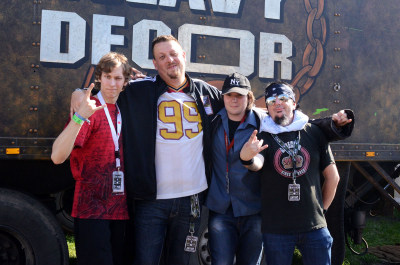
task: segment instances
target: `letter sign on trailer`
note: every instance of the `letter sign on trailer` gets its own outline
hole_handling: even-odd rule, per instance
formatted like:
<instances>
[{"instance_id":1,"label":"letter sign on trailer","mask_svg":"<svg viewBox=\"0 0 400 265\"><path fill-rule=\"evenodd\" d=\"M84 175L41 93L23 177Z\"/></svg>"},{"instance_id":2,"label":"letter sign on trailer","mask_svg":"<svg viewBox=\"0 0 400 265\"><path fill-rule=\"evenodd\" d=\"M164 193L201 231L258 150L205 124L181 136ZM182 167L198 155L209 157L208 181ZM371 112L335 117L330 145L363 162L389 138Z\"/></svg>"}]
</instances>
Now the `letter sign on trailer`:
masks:
<instances>
[{"instance_id":1,"label":"letter sign on trailer","mask_svg":"<svg viewBox=\"0 0 400 265\"><path fill-rule=\"evenodd\" d=\"M192 34L206 35L213 36L232 38L240 40L240 57L239 66L231 66L210 64L196 63L190 62L190 58L187 59L187 66L186 68L188 72L194 72L226 75L235 72L239 72L244 75L247 76L254 72L254 67L255 37L251 32L243 30L231 29L217 27L207 26L188 24L184 24L179 28L178 33L179 41L188 55L191 54L191 46Z\"/></svg>"},{"instance_id":2,"label":"letter sign on trailer","mask_svg":"<svg viewBox=\"0 0 400 265\"><path fill-rule=\"evenodd\" d=\"M157 30L157 36L166 35L171 35L171 29L161 21L147 20L142 20L133 26L132 49L132 61L134 62L142 68L149 69L155 69L152 61L149 57L149 49L150 43L149 36L150 30Z\"/></svg>"},{"instance_id":3,"label":"letter sign on trailer","mask_svg":"<svg viewBox=\"0 0 400 265\"><path fill-rule=\"evenodd\" d=\"M85 45L86 21L74 12L67 12L47 10L42 10L41 42L40 51L40 61L45 62L50 62L74 64L85 56ZM60 53L61 33L61 22L69 22L69 34L68 53Z\"/></svg>"},{"instance_id":4,"label":"letter sign on trailer","mask_svg":"<svg viewBox=\"0 0 400 265\"><path fill-rule=\"evenodd\" d=\"M238 14L239 8L242 0L211 0L212 8L214 12L218 12L232 14ZM280 19L281 0L265 0L265 10L264 17L270 19ZM188 0L190 9L195 10L206 10L204 0ZM159 0L159 6L163 6L174 7L176 6L176 0ZM145 4L157 5L157 0L125 0L128 2L140 3Z\"/></svg>"},{"instance_id":5,"label":"letter sign on trailer","mask_svg":"<svg viewBox=\"0 0 400 265\"><path fill-rule=\"evenodd\" d=\"M203 10L207 9L205 7L204 0L189 0L189 5L190 9L197 10ZM159 3L160 6L176 7L176 0L160 0ZM157 0L126 0L127 2L131 2L148 4L157 5Z\"/></svg>"},{"instance_id":6,"label":"letter sign on trailer","mask_svg":"<svg viewBox=\"0 0 400 265\"><path fill-rule=\"evenodd\" d=\"M91 59L92 64L97 64L100 60L103 55L108 53L111 49L111 45L124 45L124 35L117 35L111 34L111 26L125 26L125 18L121 17L104 15L99 15L93 14L92 51L92 61Z\"/></svg>"},{"instance_id":7,"label":"letter sign on trailer","mask_svg":"<svg viewBox=\"0 0 400 265\"><path fill-rule=\"evenodd\" d=\"M281 61L281 79L292 80L292 62L287 58L292 56L292 42L285 36L280 34L276 34L260 32L260 40L259 63L259 76L263 78L274 78L274 61ZM280 43L282 46L282 53L275 53L275 43Z\"/></svg>"},{"instance_id":8,"label":"letter sign on trailer","mask_svg":"<svg viewBox=\"0 0 400 265\"><path fill-rule=\"evenodd\" d=\"M85 57L86 29L86 21L74 12L43 10L42 15L41 43L40 52L40 61L56 63L73 64ZM193 62L188 57L187 66L187 71L192 72L224 75L234 72L239 72L247 76L254 74L255 56L255 37L251 31L211 26L188 24L184 24L178 28L178 38L183 48L190 57L192 53L192 38L193 34L213 36L240 40L239 65L222 65ZM274 62L281 61L281 79L292 80L292 63L288 58L292 56L292 42L284 35L260 32L259 45L258 76L262 78L274 78ZM112 45L124 45L124 35L111 34L112 26L125 26L126 17L116 16L93 14L91 54L91 64L97 64L101 57L110 51ZM144 69L155 69L149 55L150 33L154 29L158 36L172 34L171 28L162 21L143 19L132 26L132 61ZM241 3L241 0L211 0L210 5L215 12L237 14ZM265 0L265 18L280 19L281 0ZM68 51L63 53L60 47L61 41L62 22L69 22ZM206 8L203 0L188 0L190 9L195 10L205 10ZM176 7L176 0L159 0L158 6ZM157 5L157 0L125 0L131 2L152 5ZM276 53L274 48L276 43L280 43L282 48L281 53Z\"/></svg>"},{"instance_id":9,"label":"letter sign on trailer","mask_svg":"<svg viewBox=\"0 0 400 265\"><path fill-rule=\"evenodd\" d=\"M271 19L275 19L279 20L280 18L280 12L281 4L281 0L265 0L265 18Z\"/></svg>"}]
</instances>

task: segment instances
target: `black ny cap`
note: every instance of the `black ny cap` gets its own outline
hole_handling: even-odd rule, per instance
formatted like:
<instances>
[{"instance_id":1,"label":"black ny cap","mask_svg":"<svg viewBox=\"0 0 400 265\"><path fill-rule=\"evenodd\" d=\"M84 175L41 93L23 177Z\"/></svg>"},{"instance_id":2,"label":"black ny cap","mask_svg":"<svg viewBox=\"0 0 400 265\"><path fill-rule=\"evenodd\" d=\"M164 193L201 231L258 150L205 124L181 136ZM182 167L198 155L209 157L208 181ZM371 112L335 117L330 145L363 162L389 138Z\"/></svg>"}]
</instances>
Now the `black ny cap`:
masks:
<instances>
[{"instance_id":1,"label":"black ny cap","mask_svg":"<svg viewBox=\"0 0 400 265\"><path fill-rule=\"evenodd\" d=\"M243 95L247 95L250 90L251 92L251 86L249 80L243 75L238 73L234 73L228 76L227 76L224 82L222 89L222 93L223 95L229 93L235 92L240 94Z\"/></svg>"}]
</instances>

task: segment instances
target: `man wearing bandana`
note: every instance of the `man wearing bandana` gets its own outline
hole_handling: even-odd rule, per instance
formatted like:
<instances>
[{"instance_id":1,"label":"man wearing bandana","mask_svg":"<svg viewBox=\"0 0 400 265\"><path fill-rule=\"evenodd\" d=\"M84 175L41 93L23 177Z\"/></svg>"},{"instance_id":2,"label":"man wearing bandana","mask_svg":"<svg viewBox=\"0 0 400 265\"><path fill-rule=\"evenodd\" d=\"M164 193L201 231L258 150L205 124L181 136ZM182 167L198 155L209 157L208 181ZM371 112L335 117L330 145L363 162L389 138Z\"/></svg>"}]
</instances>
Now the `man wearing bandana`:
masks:
<instances>
[{"instance_id":1,"label":"man wearing bandana","mask_svg":"<svg viewBox=\"0 0 400 265\"><path fill-rule=\"evenodd\" d=\"M333 240L328 230L324 214L328 209L335 195L339 177L333 156L327 139L320 129L315 125L308 123L309 118L299 110L295 100L293 89L289 84L282 82L277 82L269 85L265 90L265 98L269 116L263 120L259 135L255 130L249 140L243 147L240 154L240 160L245 167L253 171L260 171L261 185L261 212L262 220L261 228L265 254L267 265L290 265L295 247L300 250L304 264L331 264L331 248ZM321 173L325 179L321 189Z\"/></svg>"}]
</instances>

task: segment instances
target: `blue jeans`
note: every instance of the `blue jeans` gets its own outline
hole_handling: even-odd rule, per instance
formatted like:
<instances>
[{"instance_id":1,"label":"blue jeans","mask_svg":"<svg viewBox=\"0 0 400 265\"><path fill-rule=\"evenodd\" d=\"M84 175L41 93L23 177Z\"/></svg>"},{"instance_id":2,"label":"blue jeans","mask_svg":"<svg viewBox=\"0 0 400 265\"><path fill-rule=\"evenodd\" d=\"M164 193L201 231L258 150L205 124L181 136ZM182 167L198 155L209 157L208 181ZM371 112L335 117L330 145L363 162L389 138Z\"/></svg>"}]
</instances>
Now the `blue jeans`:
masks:
<instances>
[{"instance_id":1,"label":"blue jeans","mask_svg":"<svg viewBox=\"0 0 400 265\"><path fill-rule=\"evenodd\" d=\"M327 228L321 228L313 231L302 233L276 234L270 233L262 233L266 262L269 265L290 265L292 261L292 257L294 252L295 246L300 250L304 265L331 265L331 249L333 240Z\"/></svg>"},{"instance_id":2,"label":"blue jeans","mask_svg":"<svg viewBox=\"0 0 400 265\"><path fill-rule=\"evenodd\" d=\"M134 265L156 265L160 263L162 251L164 246L163 258L164 264L173 265L184 265L189 264L189 260L192 253L184 251L186 237L190 235L189 230L191 216L190 213L191 207L190 196L186 197L171 199L161 199L154 201L135 201L135 252ZM195 236L197 236L200 224L200 218L195 218ZM204 192L199 194L200 205L202 204L204 196Z\"/></svg>"},{"instance_id":3,"label":"blue jeans","mask_svg":"<svg viewBox=\"0 0 400 265\"><path fill-rule=\"evenodd\" d=\"M211 263L221 265L233 265L235 253L236 255L236 265L249 264L256 264L260 255L262 247L261 220L261 213L253 215L240 217L235 217L233 214L232 207L229 207L225 214L220 214L210 210L208 227L209 231L209 247L211 255Z\"/></svg>"}]
</instances>

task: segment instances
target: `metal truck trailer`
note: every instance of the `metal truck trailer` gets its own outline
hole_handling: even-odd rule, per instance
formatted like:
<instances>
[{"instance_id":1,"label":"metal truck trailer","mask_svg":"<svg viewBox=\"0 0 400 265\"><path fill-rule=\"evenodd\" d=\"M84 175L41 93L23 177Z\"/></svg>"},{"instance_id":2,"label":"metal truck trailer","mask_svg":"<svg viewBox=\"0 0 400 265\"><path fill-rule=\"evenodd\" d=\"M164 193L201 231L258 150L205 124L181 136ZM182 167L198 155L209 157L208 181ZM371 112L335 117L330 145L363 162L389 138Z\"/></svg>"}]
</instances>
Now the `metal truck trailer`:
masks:
<instances>
[{"instance_id":1,"label":"metal truck trailer","mask_svg":"<svg viewBox=\"0 0 400 265\"><path fill-rule=\"evenodd\" d=\"M178 38L187 54L187 71L192 77L202 79L220 88L226 75L236 71L248 76L258 101L257 105L264 108L263 91L266 83L276 79L281 79L295 85L297 98L304 112L312 118L319 118L347 108L355 110L357 121L353 134L348 140L331 144L340 172L341 180L335 201L327 215L329 228L334 236L333 264L342 264L344 256L343 209L348 198L346 194L347 182L353 183L354 176L369 177L371 182L381 182L383 175L397 191L398 187L391 183L395 166L400 160L398 110L400 53L397 48L400 40L400 6L396 0L381 1L375 0L194 0L8 0L0 2L0 81L0 242L0 253L13 264L68 264L68 253L64 236L60 223L67 229L72 229L74 220L68 215L74 184L68 163L56 166L50 161L52 143L62 130L68 118L70 97L75 88L87 87L94 79L93 70L101 56L111 50L125 54L133 66L151 75L156 75L150 50L151 40L158 35L171 34ZM199 251L192 258L193 264L209 264L206 229L203 223ZM364 181L357 187L359 194L367 192L373 184ZM382 187L381 193L390 201L390 197Z\"/></svg>"}]
</instances>

